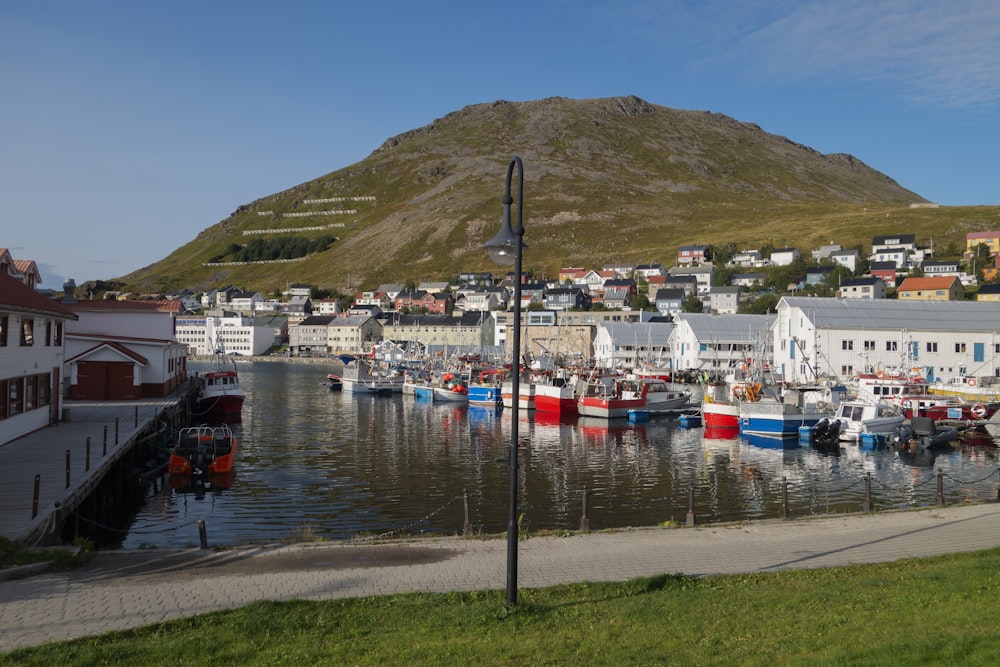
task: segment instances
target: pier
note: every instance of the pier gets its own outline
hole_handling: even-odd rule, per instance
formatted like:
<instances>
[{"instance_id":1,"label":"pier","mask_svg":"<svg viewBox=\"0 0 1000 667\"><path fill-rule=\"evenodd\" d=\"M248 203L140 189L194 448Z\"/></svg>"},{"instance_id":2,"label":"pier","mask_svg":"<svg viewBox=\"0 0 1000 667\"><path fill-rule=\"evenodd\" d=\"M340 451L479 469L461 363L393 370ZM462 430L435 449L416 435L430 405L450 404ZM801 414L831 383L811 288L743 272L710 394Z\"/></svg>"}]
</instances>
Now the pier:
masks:
<instances>
[{"instance_id":1,"label":"pier","mask_svg":"<svg viewBox=\"0 0 1000 667\"><path fill-rule=\"evenodd\" d=\"M148 469L150 451L163 452L171 437L190 415L190 399L197 385L189 381L168 397L122 401L64 401L62 421L0 446L0 536L30 545L61 543L68 531L70 537L90 532L97 523L99 508L104 515L112 508L119 513L132 509L125 506L128 494L141 491L139 480L143 471ZM81 517L92 525L81 528Z\"/></svg>"}]
</instances>

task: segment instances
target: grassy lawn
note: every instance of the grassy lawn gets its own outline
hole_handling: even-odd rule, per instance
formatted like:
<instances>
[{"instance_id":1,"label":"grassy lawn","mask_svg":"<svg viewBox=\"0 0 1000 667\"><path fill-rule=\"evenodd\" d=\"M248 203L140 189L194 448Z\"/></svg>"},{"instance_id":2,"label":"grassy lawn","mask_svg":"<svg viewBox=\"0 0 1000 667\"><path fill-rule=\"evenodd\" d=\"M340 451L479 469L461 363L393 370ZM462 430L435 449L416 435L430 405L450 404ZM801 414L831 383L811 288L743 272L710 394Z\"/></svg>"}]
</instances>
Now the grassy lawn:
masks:
<instances>
[{"instance_id":1,"label":"grassy lawn","mask_svg":"<svg viewBox=\"0 0 1000 667\"><path fill-rule=\"evenodd\" d=\"M574 585L520 591L518 608L507 609L502 590L464 594L414 594L323 602L256 603L248 606L96 637L0 654L0 665L391 665L853 665L994 665L1000 663L1000 554L999 550L842 568L700 578L669 575L626 582Z\"/></svg>"}]
</instances>

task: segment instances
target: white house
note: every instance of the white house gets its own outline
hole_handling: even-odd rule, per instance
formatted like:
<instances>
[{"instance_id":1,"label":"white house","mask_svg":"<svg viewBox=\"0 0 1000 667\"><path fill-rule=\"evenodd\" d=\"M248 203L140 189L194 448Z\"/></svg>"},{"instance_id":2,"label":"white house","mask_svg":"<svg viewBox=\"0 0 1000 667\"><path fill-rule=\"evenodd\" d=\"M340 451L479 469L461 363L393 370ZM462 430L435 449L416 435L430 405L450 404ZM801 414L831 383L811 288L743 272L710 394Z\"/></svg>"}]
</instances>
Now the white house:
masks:
<instances>
[{"instance_id":1,"label":"white house","mask_svg":"<svg viewBox=\"0 0 1000 667\"><path fill-rule=\"evenodd\" d=\"M275 327L266 326L250 317L233 313L223 313L199 316L177 318L174 336L177 341L183 344L190 355L209 356L215 353L217 345L221 344L226 353L239 356L251 356L263 354L276 343Z\"/></svg>"},{"instance_id":2,"label":"white house","mask_svg":"<svg viewBox=\"0 0 1000 667\"><path fill-rule=\"evenodd\" d=\"M855 279L846 280L841 284L838 290L838 294L840 298L860 299L882 299L886 298L886 286L884 281L878 277L863 277Z\"/></svg>"},{"instance_id":3,"label":"white house","mask_svg":"<svg viewBox=\"0 0 1000 667\"><path fill-rule=\"evenodd\" d=\"M0 445L59 421L62 413L62 393L64 354L64 333L66 324L76 319L76 315L62 304L43 296L5 270L0 272L0 395L5 400L0 400Z\"/></svg>"},{"instance_id":4,"label":"white house","mask_svg":"<svg viewBox=\"0 0 1000 667\"><path fill-rule=\"evenodd\" d=\"M770 260L773 265L778 266L785 266L790 265L799 258L800 254L798 250L794 248L784 248L780 249L774 249L770 255Z\"/></svg>"},{"instance_id":5,"label":"white house","mask_svg":"<svg viewBox=\"0 0 1000 667\"><path fill-rule=\"evenodd\" d=\"M744 363L749 359L768 357L769 328L774 319L773 315L717 315L698 313L680 313L674 317L676 327L670 341L670 351L673 367L678 370L723 370Z\"/></svg>"},{"instance_id":6,"label":"white house","mask_svg":"<svg viewBox=\"0 0 1000 667\"><path fill-rule=\"evenodd\" d=\"M859 258L859 252L855 249L851 249L847 250L840 250L832 252L829 257L837 265L843 266L848 269L853 273L856 272Z\"/></svg>"},{"instance_id":7,"label":"white house","mask_svg":"<svg viewBox=\"0 0 1000 667\"><path fill-rule=\"evenodd\" d=\"M127 400L168 395L186 379L187 348L174 338L174 321L181 309L181 302L174 300L121 301L115 300L75 300L68 290L63 305L78 316L77 320L66 325L66 371L70 398L84 400Z\"/></svg>"},{"instance_id":8,"label":"white house","mask_svg":"<svg viewBox=\"0 0 1000 667\"><path fill-rule=\"evenodd\" d=\"M597 325L594 340L594 361L598 366L606 368L634 368L645 363L651 363L658 366L669 366L669 340L674 327L672 323L658 322L603 322Z\"/></svg>"},{"instance_id":9,"label":"white house","mask_svg":"<svg viewBox=\"0 0 1000 667\"><path fill-rule=\"evenodd\" d=\"M861 372L892 368L915 369L925 378L950 380L954 376L967 374L981 379L983 385L1000 377L1000 307L995 303L964 301L924 301L845 299L809 297L783 297L777 306L777 317L771 329L774 371L788 381L812 382L819 377L834 377L844 380Z\"/></svg>"}]
</instances>

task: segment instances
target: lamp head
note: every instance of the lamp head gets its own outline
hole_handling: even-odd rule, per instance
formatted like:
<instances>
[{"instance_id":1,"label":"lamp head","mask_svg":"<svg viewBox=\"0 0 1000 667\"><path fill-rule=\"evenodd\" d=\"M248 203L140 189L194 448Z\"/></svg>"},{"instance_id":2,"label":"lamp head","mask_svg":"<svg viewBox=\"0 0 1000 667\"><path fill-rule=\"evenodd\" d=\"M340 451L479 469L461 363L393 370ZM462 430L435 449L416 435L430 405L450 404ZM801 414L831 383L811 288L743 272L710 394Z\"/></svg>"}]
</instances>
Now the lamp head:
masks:
<instances>
[{"instance_id":1,"label":"lamp head","mask_svg":"<svg viewBox=\"0 0 1000 667\"><path fill-rule=\"evenodd\" d=\"M516 260L516 255L518 248L519 238L512 231L508 219L505 225L502 226L500 232L491 240L484 244L494 262L499 265L506 266L513 265Z\"/></svg>"}]
</instances>

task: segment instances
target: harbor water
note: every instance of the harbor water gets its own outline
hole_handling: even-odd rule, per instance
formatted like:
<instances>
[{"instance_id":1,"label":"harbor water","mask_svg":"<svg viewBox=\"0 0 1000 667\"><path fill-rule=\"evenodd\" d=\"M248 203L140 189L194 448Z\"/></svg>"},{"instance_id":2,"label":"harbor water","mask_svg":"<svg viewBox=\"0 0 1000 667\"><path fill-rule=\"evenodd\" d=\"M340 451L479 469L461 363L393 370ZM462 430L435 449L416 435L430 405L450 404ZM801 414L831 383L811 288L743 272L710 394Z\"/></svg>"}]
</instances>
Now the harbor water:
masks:
<instances>
[{"instance_id":1,"label":"harbor water","mask_svg":"<svg viewBox=\"0 0 1000 667\"><path fill-rule=\"evenodd\" d=\"M130 525L122 528L122 548L183 547L198 545L204 533L213 546L316 539L339 540L417 534L460 535L467 520L475 533L498 534L506 531L510 483L508 457L511 435L511 412L429 402L402 395L384 397L332 392L322 383L333 366L255 361L236 365L247 396L241 422L233 426L240 443L235 474L229 479L181 484L166 477L153 483ZM996 500L998 492L996 433L987 433L976 443L911 454L888 447L865 447L851 442L824 449L793 441L749 441L729 434L682 427L676 418L656 417L645 423L580 418L564 422L542 413L520 411L519 428L518 518L523 531L578 531L585 516L591 530L686 523L692 509L697 524L747 521L862 511L868 502L876 510Z\"/></svg>"}]
</instances>

